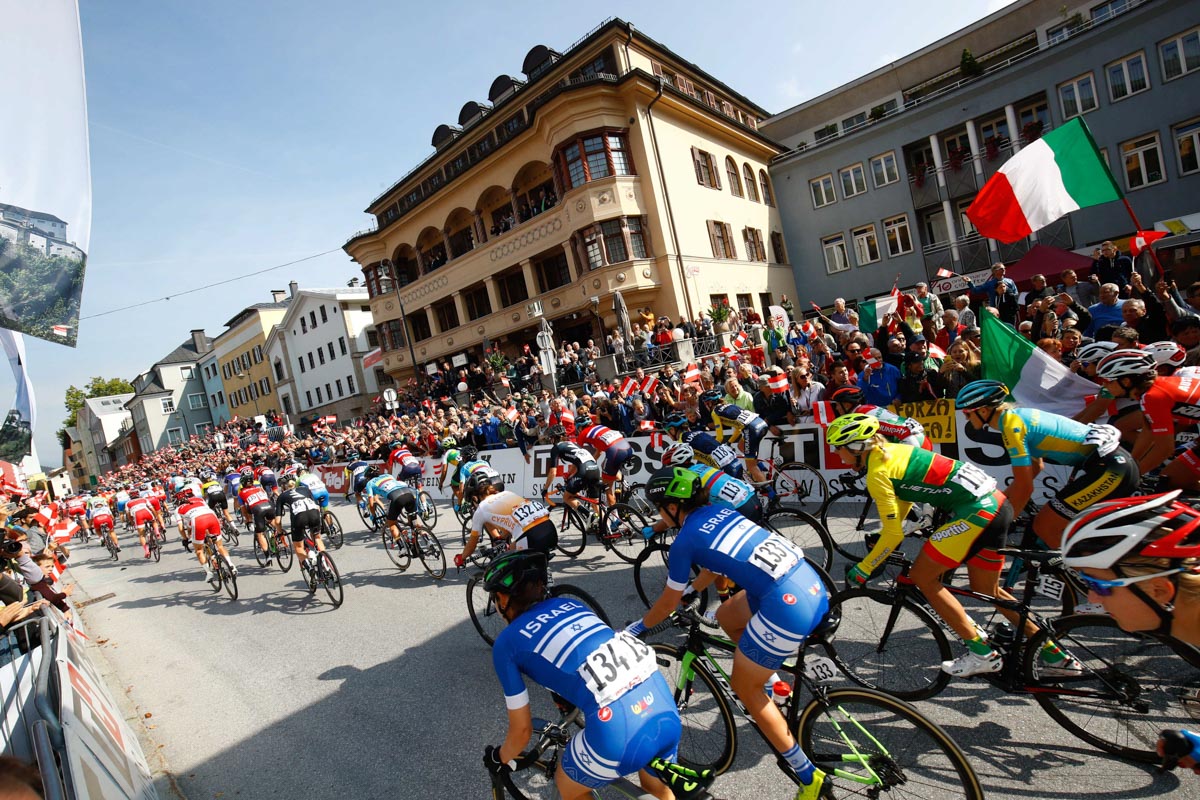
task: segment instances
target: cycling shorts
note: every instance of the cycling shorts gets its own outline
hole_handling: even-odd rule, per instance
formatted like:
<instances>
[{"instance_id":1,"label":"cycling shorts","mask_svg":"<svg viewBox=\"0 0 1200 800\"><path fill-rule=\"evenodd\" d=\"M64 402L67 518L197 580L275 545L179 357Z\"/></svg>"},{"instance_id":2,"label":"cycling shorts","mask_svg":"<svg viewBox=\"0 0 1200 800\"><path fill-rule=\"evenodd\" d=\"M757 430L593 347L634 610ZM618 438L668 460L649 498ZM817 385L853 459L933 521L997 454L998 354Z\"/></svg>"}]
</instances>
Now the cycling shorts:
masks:
<instances>
[{"instance_id":1,"label":"cycling shorts","mask_svg":"<svg viewBox=\"0 0 1200 800\"><path fill-rule=\"evenodd\" d=\"M400 489L394 489L387 496L387 511L386 518L393 523L399 520L401 513L406 512L412 514L417 514L417 499L415 494L408 486Z\"/></svg>"},{"instance_id":2,"label":"cycling shorts","mask_svg":"<svg viewBox=\"0 0 1200 800\"><path fill-rule=\"evenodd\" d=\"M211 510L228 510L228 499L224 492L213 492L206 494L206 503Z\"/></svg>"},{"instance_id":3,"label":"cycling shorts","mask_svg":"<svg viewBox=\"0 0 1200 800\"><path fill-rule=\"evenodd\" d=\"M110 515L98 516L92 518L91 523L93 530L98 533L105 531L111 531L114 527L114 520Z\"/></svg>"},{"instance_id":4,"label":"cycling shorts","mask_svg":"<svg viewBox=\"0 0 1200 800\"><path fill-rule=\"evenodd\" d=\"M1194 475L1200 478L1200 439L1196 439L1188 445L1178 457L1179 460L1187 466Z\"/></svg>"},{"instance_id":5,"label":"cycling shorts","mask_svg":"<svg viewBox=\"0 0 1200 800\"><path fill-rule=\"evenodd\" d=\"M516 537L515 542L518 549L525 549L550 555L557 545L557 528L551 519L543 519Z\"/></svg>"},{"instance_id":6,"label":"cycling shorts","mask_svg":"<svg viewBox=\"0 0 1200 800\"><path fill-rule=\"evenodd\" d=\"M369 480L364 475L360 475L354 479L353 488L353 493L360 496Z\"/></svg>"},{"instance_id":7,"label":"cycling shorts","mask_svg":"<svg viewBox=\"0 0 1200 800\"><path fill-rule=\"evenodd\" d=\"M1132 456L1123 449L1119 448L1106 456L1091 455L1076 471L1076 476L1065 485L1046 505L1059 516L1069 520L1098 501L1128 497L1139 486L1140 472Z\"/></svg>"},{"instance_id":8,"label":"cycling shorts","mask_svg":"<svg viewBox=\"0 0 1200 800\"><path fill-rule=\"evenodd\" d=\"M86 509L76 509L74 510L68 509L67 514L72 517L84 516L86 512Z\"/></svg>"},{"instance_id":9,"label":"cycling shorts","mask_svg":"<svg viewBox=\"0 0 1200 800\"><path fill-rule=\"evenodd\" d=\"M321 514L319 509L309 509L291 515L291 540L295 543L304 541L306 533L319 534L321 527Z\"/></svg>"},{"instance_id":10,"label":"cycling shorts","mask_svg":"<svg viewBox=\"0 0 1200 800\"><path fill-rule=\"evenodd\" d=\"M564 482L564 491L573 494L582 494L589 489L595 495L602 478L600 466L594 462L588 462L573 475Z\"/></svg>"},{"instance_id":11,"label":"cycling shorts","mask_svg":"<svg viewBox=\"0 0 1200 800\"><path fill-rule=\"evenodd\" d=\"M646 767L654 758L675 759L682 730L680 718L669 686L661 673L655 673L645 681L635 686L614 702L587 715L584 729L574 735L563 753L561 767L569 778L589 788L598 788Z\"/></svg>"},{"instance_id":12,"label":"cycling shorts","mask_svg":"<svg viewBox=\"0 0 1200 800\"><path fill-rule=\"evenodd\" d=\"M270 491L277 488L277 477L274 473L268 474L264 474L259 478L259 482L263 489Z\"/></svg>"},{"instance_id":13,"label":"cycling shorts","mask_svg":"<svg viewBox=\"0 0 1200 800\"><path fill-rule=\"evenodd\" d=\"M996 491L973 504L951 511L953 519L933 533L923 547L923 554L949 570L963 563L991 571L1003 570L1004 558L995 551L1004 546L1007 533L1014 515L1013 505L1002 492Z\"/></svg>"},{"instance_id":14,"label":"cycling shorts","mask_svg":"<svg viewBox=\"0 0 1200 800\"><path fill-rule=\"evenodd\" d=\"M603 479L607 482L613 482L621 469L633 456L632 447L626 442L621 442L606 449L603 465Z\"/></svg>"},{"instance_id":15,"label":"cycling shorts","mask_svg":"<svg viewBox=\"0 0 1200 800\"><path fill-rule=\"evenodd\" d=\"M751 421L742 431L743 454L746 459L757 459L761 442L768 433L768 424L761 419Z\"/></svg>"},{"instance_id":16,"label":"cycling shorts","mask_svg":"<svg viewBox=\"0 0 1200 800\"><path fill-rule=\"evenodd\" d=\"M124 513L128 500L117 500L117 511L120 513Z\"/></svg>"},{"instance_id":17,"label":"cycling shorts","mask_svg":"<svg viewBox=\"0 0 1200 800\"><path fill-rule=\"evenodd\" d=\"M317 492L313 492L314 499L317 501L321 508L326 508L329 504L329 494L327 490Z\"/></svg>"},{"instance_id":18,"label":"cycling shorts","mask_svg":"<svg viewBox=\"0 0 1200 800\"><path fill-rule=\"evenodd\" d=\"M761 523L763 515L762 505L759 497L757 493L753 493L744 503L734 510L747 519L757 524Z\"/></svg>"},{"instance_id":19,"label":"cycling shorts","mask_svg":"<svg viewBox=\"0 0 1200 800\"><path fill-rule=\"evenodd\" d=\"M267 524L274 520L276 516L273 506L268 502L264 502L249 509L252 516L254 529L254 533L263 533L270 526Z\"/></svg>"},{"instance_id":20,"label":"cycling shorts","mask_svg":"<svg viewBox=\"0 0 1200 800\"><path fill-rule=\"evenodd\" d=\"M422 466L418 463L409 464L403 465L397 477L398 479L406 482L412 479L422 476Z\"/></svg>"},{"instance_id":21,"label":"cycling shorts","mask_svg":"<svg viewBox=\"0 0 1200 800\"><path fill-rule=\"evenodd\" d=\"M196 519L193 525L193 540L197 543L203 542L207 535L217 536L221 536L221 528L219 519L209 516L205 516Z\"/></svg>"},{"instance_id":22,"label":"cycling shorts","mask_svg":"<svg viewBox=\"0 0 1200 800\"><path fill-rule=\"evenodd\" d=\"M829 596L821 578L808 562L802 559L791 571L776 581L769 591L756 597L747 593L747 599L752 615L738 644L738 649L753 662L768 669L775 670L781 667L785 660L795 656L800 645L823 621L829 610Z\"/></svg>"},{"instance_id":23,"label":"cycling shorts","mask_svg":"<svg viewBox=\"0 0 1200 800\"><path fill-rule=\"evenodd\" d=\"M154 519L154 514L148 509L143 508L137 510L134 515L133 522L135 526L139 527L151 523Z\"/></svg>"}]
</instances>

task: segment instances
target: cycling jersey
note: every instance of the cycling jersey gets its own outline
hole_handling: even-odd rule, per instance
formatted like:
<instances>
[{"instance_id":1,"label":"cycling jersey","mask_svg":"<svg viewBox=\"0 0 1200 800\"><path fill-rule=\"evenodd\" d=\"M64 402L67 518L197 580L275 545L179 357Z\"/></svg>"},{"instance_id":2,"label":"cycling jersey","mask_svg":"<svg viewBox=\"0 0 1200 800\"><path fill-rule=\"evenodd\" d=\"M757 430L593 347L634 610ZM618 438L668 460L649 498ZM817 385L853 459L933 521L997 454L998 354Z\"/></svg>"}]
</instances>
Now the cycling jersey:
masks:
<instances>
[{"instance_id":1,"label":"cycling jersey","mask_svg":"<svg viewBox=\"0 0 1200 800\"><path fill-rule=\"evenodd\" d=\"M723 470L734 478L741 479L744 473L744 466L735 449L718 441L712 434L704 431L689 431L682 434L680 441L692 447L694 456L697 461L708 466Z\"/></svg>"},{"instance_id":2,"label":"cycling jersey","mask_svg":"<svg viewBox=\"0 0 1200 800\"><path fill-rule=\"evenodd\" d=\"M605 451L610 447L625 441L625 437L619 432L605 426L597 424L591 424L581 429L577 435L576 442L580 445L593 448L601 452Z\"/></svg>"},{"instance_id":3,"label":"cycling jersey","mask_svg":"<svg viewBox=\"0 0 1200 800\"><path fill-rule=\"evenodd\" d=\"M313 496L319 503L322 508L328 506L329 496L328 489L322 480L314 474L310 472L305 472L300 475L298 479L300 483L308 487Z\"/></svg>"},{"instance_id":4,"label":"cycling jersey","mask_svg":"<svg viewBox=\"0 0 1200 800\"><path fill-rule=\"evenodd\" d=\"M87 504L89 516L102 512L109 513L111 509L107 501L102 497L94 497L89 499Z\"/></svg>"},{"instance_id":5,"label":"cycling jersey","mask_svg":"<svg viewBox=\"0 0 1200 800\"><path fill-rule=\"evenodd\" d=\"M491 524L504 530L514 542L514 549L532 549L547 552L549 548L538 546L544 542L531 542L532 532L540 526L549 525L550 533L555 533L554 526L549 517L549 511L541 502L527 499L511 491L503 491L484 498L477 507L470 525L472 533L482 533L486 524Z\"/></svg>"},{"instance_id":6,"label":"cycling jersey","mask_svg":"<svg viewBox=\"0 0 1200 800\"><path fill-rule=\"evenodd\" d=\"M386 516L388 520L393 522L398 521L402 513L415 514L417 506L417 496L411 487L398 481L390 475L385 474L376 477L369 481L364 489L365 495L379 497L386 505Z\"/></svg>"},{"instance_id":7,"label":"cycling jersey","mask_svg":"<svg viewBox=\"0 0 1200 800\"><path fill-rule=\"evenodd\" d=\"M240 504L252 511L265 503L270 503L270 498L266 491L259 486L255 485L249 485L241 489L238 495Z\"/></svg>"},{"instance_id":8,"label":"cycling jersey","mask_svg":"<svg viewBox=\"0 0 1200 800\"><path fill-rule=\"evenodd\" d=\"M405 470L410 470L414 468L419 471L421 467L421 463L407 448L399 447L392 451L387 461L386 470L390 473L395 465L399 465Z\"/></svg>"},{"instance_id":9,"label":"cycling jersey","mask_svg":"<svg viewBox=\"0 0 1200 800\"><path fill-rule=\"evenodd\" d=\"M125 512L130 496L128 492L123 490L117 492L115 496L118 512Z\"/></svg>"},{"instance_id":10,"label":"cycling jersey","mask_svg":"<svg viewBox=\"0 0 1200 800\"><path fill-rule=\"evenodd\" d=\"M193 498L179 508L180 517L185 530L191 532L195 542L202 542L208 534L215 536L220 535L220 525L219 520L214 511L198 498Z\"/></svg>"},{"instance_id":11,"label":"cycling jersey","mask_svg":"<svg viewBox=\"0 0 1200 800\"><path fill-rule=\"evenodd\" d=\"M320 507L306 485L298 484L280 493L276 500L275 509L276 516L282 516L285 511L290 513L291 529L291 538L293 542L303 541L306 532L319 533L321 525Z\"/></svg>"},{"instance_id":12,"label":"cycling jersey","mask_svg":"<svg viewBox=\"0 0 1200 800\"><path fill-rule=\"evenodd\" d=\"M466 478L479 469L490 468L487 462L482 460L474 460L470 461L460 461L451 481L452 486L457 486Z\"/></svg>"},{"instance_id":13,"label":"cycling jersey","mask_svg":"<svg viewBox=\"0 0 1200 800\"><path fill-rule=\"evenodd\" d=\"M73 516L81 516L85 514L87 510L86 502L82 496L73 496L66 501L66 510L68 515Z\"/></svg>"},{"instance_id":14,"label":"cycling jersey","mask_svg":"<svg viewBox=\"0 0 1200 800\"><path fill-rule=\"evenodd\" d=\"M151 521L154 517L154 512L152 504L148 498L139 497L137 498L132 498L126 503L125 511L132 516L135 525L140 526Z\"/></svg>"},{"instance_id":15,"label":"cycling jersey","mask_svg":"<svg viewBox=\"0 0 1200 800\"><path fill-rule=\"evenodd\" d=\"M1200 381L1189 377L1168 376L1157 378L1140 400L1141 409L1151 432L1155 434L1174 434L1176 421L1188 427L1200 422Z\"/></svg>"},{"instance_id":16,"label":"cycling jersey","mask_svg":"<svg viewBox=\"0 0 1200 800\"><path fill-rule=\"evenodd\" d=\"M239 472L229 472L223 477L223 481L226 487L227 494L236 496L240 489L241 476Z\"/></svg>"},{"instance_id":17,"label":"cycling jersey","mask_svg":"<svg viewBox=\"0 0 1200 800\"><path fill-rule=\"evenodd\" d=\"M872 405L860 405L854 409L853 413L865 414L873 417L879 421L879 433L892 441L903 444L931 449L931 445L926 436L923 426L916 420L898 415L884 407Z\"/></svg>"},{"instance_id":18,"label":"cycling jersey","mask_svg":"<svg viewBox=\"0 0 1200 800\"><path fill-rule=\"evenodd\" d=\"M700 476L702 486L707 491L709 500L713 504L737 511L743 515L756 521L760 514L757 497L752 487L743 481L734 478L723 471L703 464L695 464L688 469Z\"/></svg>"},{"instance_id":19,"label":"cycling jersey","mask_svg":"<svg viewBox=\"0 0 1200 800\"><path fill-rule=\"evenodd\" d=\"M405 488L404 484L402 484L393 477L389 475L380 475L370 480L366 485L364 490L367 495L380 497L385 499L394 491Z\"/></svg>"},{"instance_id":20,"label":"cycling jersey","mask_svg":"<svg viewBox=\"0 0 1200 800\"><path fill-rule=\"evenodd\" d=\"M366 482L365 473L369 466L369 462L360 459L349 463L345 469L346 473L350 478L350 490L356 494L361 493Z\"/></svg>"},{"instance_id":21,"label":"cycling jersey","mask_svg":"<svg viewBox=\"0 0 1200 800\"><path fill-rule=\"evenodd\" d=\"M655 757L674 758L682 728L669 686L658 670L652 648L623 632L616 633L583 604L571 598L551 598L538 603L513 620L496 638L492 660L510 711L530 705L523 674L577 706L585 716L585 729L575 734L562 756L561 767L573 781L595 788L644 767Z\"/></svg>"},{"instance_id":22,"label":"cycling jersey","mask_svg":"<svg viewBox=\"0 0 1200 800\"><path fill-rule=\"evenodd\" d=\"M752 616L738 644L738 649L758 665L777 670L821 622L828 610L828 595L818 574L805 560L801 549L785 537L761 527L731 509L715 506L702 506L689 513L669 550L667 587L682 591L691 579L693 566L698 566L729 578L745 590Z\"/></svg>"},{"instance_id":23,"label":"cycling jersey","mask_svg":"<svg viewBox=\"0 0 1200 800\"><path fill-rule=\"evenodd\" d=\"M223 483L214 478L205 482L201 485L201 489L206 497L211 497L215 495L224 495L225 491Z\"/></svg>"},{"instance_id":24,"label":"cycling jersey","mask_svg":"<svg viewBox=\"0 0 1200 800\"><path fill-rule=\"evenodd\" d=\"M714 435L718 442L731 442L741 436L743 456L747 459L757 459L759 447L768 430L768 425L757 413L743 409L735 404L724 404L713 409L712 418L715 428Z\"/></svg>"},{"instance_id":25,"label":"cycling jersey","mask_svg":"<svg viewBox=\"0 0 1200 800\"><path fill-rule=\"evenodd\" d=\"M592 467L599 467L594 457L588 450L568 440L564 440L557 443L551 448L548 469L553 469L561 464L574 466L577 472L588 470ZM564 473L560 467L560 475Z\"/></svg>"}]
</instances>

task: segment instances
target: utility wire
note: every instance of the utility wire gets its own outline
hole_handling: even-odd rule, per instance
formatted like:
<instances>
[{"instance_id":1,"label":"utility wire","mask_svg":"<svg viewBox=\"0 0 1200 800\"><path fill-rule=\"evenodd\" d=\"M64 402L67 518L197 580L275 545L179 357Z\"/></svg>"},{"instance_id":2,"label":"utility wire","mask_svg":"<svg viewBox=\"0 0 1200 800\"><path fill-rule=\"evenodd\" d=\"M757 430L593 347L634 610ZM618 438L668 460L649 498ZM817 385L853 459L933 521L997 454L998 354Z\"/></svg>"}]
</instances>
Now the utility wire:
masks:
<instances>
[{"instance_id":1,"label":"utility wire","mask_svg":"<svg viewBox=\"0 0 1200 800\"><path fill-rule=\"evenodd\" d=\"M342 248L338 247L302 258L228 279L211 283L172 294L81 317L81 321L105 316L160 302L223 285L231 283L304 262L337 252L341 252Z\"/></svg>"}]
</instances>

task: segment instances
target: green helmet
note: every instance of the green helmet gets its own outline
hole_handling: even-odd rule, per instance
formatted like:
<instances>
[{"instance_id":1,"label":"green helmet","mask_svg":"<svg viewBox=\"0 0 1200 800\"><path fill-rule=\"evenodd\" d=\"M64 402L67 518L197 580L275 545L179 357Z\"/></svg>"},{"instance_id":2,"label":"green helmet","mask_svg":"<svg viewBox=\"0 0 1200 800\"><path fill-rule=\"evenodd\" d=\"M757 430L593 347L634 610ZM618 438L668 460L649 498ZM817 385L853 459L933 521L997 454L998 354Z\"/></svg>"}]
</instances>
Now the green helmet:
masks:
<instances>
[{"instance_id":1,"label":"green helmet","mask_svg":"<svg viewBox=\"0 0 1200 800\"><path fill-rule=\"evenodd\" d=\"M451 449L446 452L445 457L448 464L456 464L460 461L461 457L460 451L456 449Z\"/></svg>"},{"instance_id":2,"label":"green helmet","mask_svg":"<svg viewBox=\"0 0 1200 800\"><path fill-rule=\"evenodd\" d=\"M828 427L826 433L826 442L833 447L848 447L852 449L862 449L855 446L873 439L879 429L880 424L878 419L870 415L853 413L836 418Z\"/></svg>"},{"instance_id":3,"label":"green helmet","mask_svg":"<svg viewBox=\"0 0 1200 800\"><path fill-rule=\"evenodd\" d=\"M694 508L702 504L707 498L698 474L682 467L668 466L655 472L645 484L645 493L650 502L659 508L668 502L677 502L685 508Z\"/></svg>"},{"instance_id":4,"label":"green helmet","mask_svg":"<svg viewBox=\"0 0 1200 800\"><path fill-rule=\"evenodd\" d=\"M501 592L512 594L530 581L536 580L545 584L547 579L547 556L540 551L526 550L519 550L505 553L493 561L486 569L483 577L484 587L488 592Z\"/></svg>"}]
</instances>

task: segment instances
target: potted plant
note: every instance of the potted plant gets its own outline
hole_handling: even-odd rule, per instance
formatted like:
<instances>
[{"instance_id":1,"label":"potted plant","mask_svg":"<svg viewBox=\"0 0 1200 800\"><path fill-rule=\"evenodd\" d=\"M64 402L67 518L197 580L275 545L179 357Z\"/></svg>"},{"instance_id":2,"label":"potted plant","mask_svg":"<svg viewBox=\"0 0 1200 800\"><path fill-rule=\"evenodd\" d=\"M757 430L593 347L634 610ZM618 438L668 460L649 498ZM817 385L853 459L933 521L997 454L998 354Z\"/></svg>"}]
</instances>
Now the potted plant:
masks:
<instances>
[{"instance_id":1,"label":"potted plant","mask_svg":"<svg viewBox=\"0 0 1200 800\"><path fill-rule=\"evenodd\" d=\"M950 168L956 172L961 170L966 159L966 155L963 149L959 148L952 148L948 150L948 161Z\"/></svg>"},{"instance_id":2,"label":"potted plant","mask_svg":"<svg viewBox=\"0 0 1200 800\"><path fill-rule=\"evenodd\" d=\"M1041 119L1035 119L1030 122L1025 124L1022 129L1022 138L1026 144L1037 140L1041 135L1044 127Z\"/></svg>"},{"instance_id":3,"label":"potted plant","mask_svg":"<svg viewBox=\"0 0 1200 800\"><path fill-rule=\"evenodd\" d=\"M836 124L830 124L816 131L816 139L819 141L823 139L831 137L837 134L838 129Z\"/></svg>"},{"instance_id":4,"label":"potted plant","mask_svg":"<svg viewBox=\"0 0 1200 800\"><path fill-rule=\"evenodd\" d=\"M713 321L714 332L719 333L724 333L729 331L728 320L732 311L727 299L722 299L720 303L715 303L704 313Z\"/></svg>"},{"instance_id":5,"label":"potted plant","mask_svg":"<svg viewBox=\"0 0 1200 800\"><path fill-rule=\"evenodd\" d=\"M1000 146L996 137L989 137L985 142L985 154L988 161L994 161L999 156Z\"/></svg>"},{"instance_id":6,"label":"potted plant","mask_svg":"<svg viewBox=\"0 0 1200 800\"><path fill-rule=\"evenodd\" d=\"M485 353L485 361L498 373L504 373L508 361L507 356L498 348L488 348Z\"/></svg>"},{"instance_id":7,"label":"potted plant","mask_svg":"<svg viewBox=\"0 0 1200 800\"><path fill-rule=\"evenodd\" d=\"M875 122L883 118L886 112L883 105L879 105L872 108L870 111L869 117L871 121Z\"/></svg>"},{"instance_id":8,"label":"potted plant","mask_svg":"<svg viewBox=\"0 0 1200 800\"><path fill-rule=\"evenodd\" d=\"M919 161L914 166L914 183L918 188L923 187L927 175L928 165L923 161Z\"/></svg>"},{"instance_id":9,"label":"potted plant","mask_svg":"<svg viewBox=\"0 0 1200 800\"><path fill-rule=\"evenodd\" d=\"M978 77L984 73L984 69L977 61L969 49L964 48L960 60L960 72L964 78L969 79Z\"/></svg>"}]
</instances>

